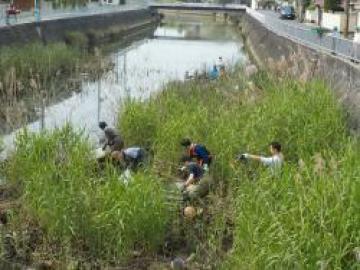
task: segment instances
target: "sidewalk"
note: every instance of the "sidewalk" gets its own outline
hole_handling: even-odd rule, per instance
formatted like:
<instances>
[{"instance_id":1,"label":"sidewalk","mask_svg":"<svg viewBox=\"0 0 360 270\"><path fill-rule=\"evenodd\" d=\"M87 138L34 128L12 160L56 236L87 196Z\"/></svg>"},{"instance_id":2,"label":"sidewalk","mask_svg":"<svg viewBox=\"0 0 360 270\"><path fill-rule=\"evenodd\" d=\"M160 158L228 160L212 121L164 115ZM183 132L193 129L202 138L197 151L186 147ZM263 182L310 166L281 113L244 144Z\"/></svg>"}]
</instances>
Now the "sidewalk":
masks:
<instances>
[{"instance_id":1,"label":"sidewalk","mask_svg":"<svg viewBox=\"0 0 360 270\"><path fill-rule=\"evenodd\" d=\"M247 13L252 17L261 23L264 27L280 36L290 39L298 43L312 48L316 50L323 51L357 63L360 62L360 44L353 43L353 41L349 39L335 37L326 33L316 30L316 27L312 24L304 24L294 20L283 20L279 18L279 14L273 11L267 10L255 10L248 8Z\"/></svg>"},{"instance_id":2,"label":"sidewalk","mask_svg":"<svg viewBox=\"0 0 360 270\"><path fill-rule=\"evenodd\" d=\"M288 24L292 26L298 26L296 27L306 28L310 30L320 27L315 23L305 22L301 23L295 19L296 20L286 20L280 19L280 14L274 11L270 10L256 10L259 12L270 19L274 20L278 20L280 22ZM330 29L326 30L330 33L332 32ZM344 38L345 40L345 38L342 33L341 35L343 39ZM348 38L348 40L352 40L350 39Z\"/></svg>"},{"instance_id":3,"label":"sidewalk","mask_svg":"<svg viewBox=\"0 0 360 270\"><path fill-rule=\"evenodd\" d=\"M146 6L138 4L114 5L102 5L95 3L90 4L86 7L80 7L73 9L69 8L65 9L54 9L50 6L52 2L45 2L46 4L40 12L41 21L61 19L66 18L86 16L90 15L111 13L119 11L123 11L139 9L146 8ZM10 18L10 25L14 25L35 22L35 17L32 11L22 11L17 17L17 21L12 15ZM7 27L5 14L7 5L0 4L0 27Z\"/></svg>"}]
</instances>

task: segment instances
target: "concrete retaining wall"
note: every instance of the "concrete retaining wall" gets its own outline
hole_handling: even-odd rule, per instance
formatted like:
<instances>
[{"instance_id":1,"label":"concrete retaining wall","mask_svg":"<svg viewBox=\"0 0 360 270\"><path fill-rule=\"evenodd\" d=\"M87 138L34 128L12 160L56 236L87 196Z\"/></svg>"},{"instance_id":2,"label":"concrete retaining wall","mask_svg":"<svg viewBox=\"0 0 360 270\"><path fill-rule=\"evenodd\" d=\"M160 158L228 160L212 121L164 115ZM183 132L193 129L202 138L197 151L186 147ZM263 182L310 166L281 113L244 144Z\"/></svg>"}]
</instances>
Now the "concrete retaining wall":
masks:
<instances>
[{"instance_id":1,"label":"concrete retaining wall","mask_svg":"<svg viewBox=\"0 0 360 270\"><path fill-rule=\"evenodd\" d=\"M325 80L335 92L339 100L345 107L349 117L349 124L351 129L360 132L360 64L351 63L333 55L323 52L317 51L280 36L268 30L257 20L247 14L242 16L240 21L246 44L255 61L261 66L276 72L282 73L287 72L295 77L305 81L315 77Z\"/></svg>"},{"instance_id":2,"label":"concrete retaining wall","mask_svg":"<svg viewBox=\"0 0 360 270\"><path fill-rule=\"evenodd\" d=\"M44 21L38 23L29 23L0 28L0 46L12 45L16 43L21 44L34 41L50 42L53 41L61 41L65 39L67 33L76 31L86 33L90 31L97 31L112 28L118 28L117 31L125 31L135 26L138 27L155 21L156 19L149 9L142 9L140 10L134 10L110 13L85 16Z\"/></svg>"}]
</instances>

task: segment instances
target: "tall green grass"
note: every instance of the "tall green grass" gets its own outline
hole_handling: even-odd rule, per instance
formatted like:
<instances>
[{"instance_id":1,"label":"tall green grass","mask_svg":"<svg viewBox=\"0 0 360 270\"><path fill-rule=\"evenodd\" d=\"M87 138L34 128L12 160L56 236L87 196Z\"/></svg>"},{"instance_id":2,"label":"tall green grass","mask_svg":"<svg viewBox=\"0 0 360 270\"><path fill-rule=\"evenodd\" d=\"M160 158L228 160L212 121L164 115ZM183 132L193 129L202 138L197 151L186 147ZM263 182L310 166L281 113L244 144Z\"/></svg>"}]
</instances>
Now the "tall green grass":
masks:
<instances>
[{"instance_id":1,"label":"tall green grass","mask_svg":"<svg viewBox=\"0 0 360 270\"><path fill-rule=\"evenodd\" d=\"M0 71L1 77L5 77L11 68L16 69L16 74L19 78L26 77L37 74L54 74L58 71L68 70L71 66L73 68L77 59L81 58L81 54L77 50L67 46L63 43L53 43L46 46L39 43L34 43L23 46L13 47L2 47L0 51Z\"/></svg>"},{"instance_id":2,"label":"tall green grass","mask_svg":"<svg viewBox=\"0 0 360 270\"><path fill-rule=\"evenodd\" d=\"M94 60L94 57L81 50L77 47L72 46L68 46L63 43L52 43L45 46L39 43L33 43L22 46L6 47L2 47L0 51L0 95L11 100L24 95L31 95L43 91L48 91L50 86L64 78L69 77L84 71L92 71L95 67L86 66ZM96 69L99 70L99 65L97 62Z\"/></svg>"},{"instance_id":3,"label":"tall green grass","mask_svg":"<svg viewBox=\"0 0 360 270\"><path fill-rule=\"evenodd\" d=\"M348 134L345 116L332 93L322 81L302 83L289 79L279 79L260 73L248 84L239 74L231 75L228 80L217 82L192 82L171 84L161 94L145 103L129 102L123 110L119 118L119 127L126 141L130 144L146 145L154 151L155 166L164 163L170 174L175 168L182 150L179 144L180 138L189 137L198 142L204 143L216 156L211 171L219 186L209 203L214 222L207 227L208 254L219 254L225 257L223 269L314 269L326 264L332 269L354 269L358 266L352 252L355 247L360 246L360 224L359 141ZM265 169L255 163L231 165L236 153L244 152L268 154L268 143L276 139L283 144L286 163L282 176L275 178ZM231 253L226 256L219 248L225 231L229 229L225 223L229 218L234 224L234 243ZM218 269L221 263L213 261Z\"/></svg>"},{"instance_id":4,"label":"tall green grass","mask_svg":"<svg viewBox=\"0 0 360 270\"><path fill-rule=\"evenodd\" d=\"M152 172L174 173L183 150L178 143L184 136L205 144L216 157L210 171L217 185L206 201L205 221L185 225L185 236L198 254L198 262L220 269L317 269L325 265L330 269L355 269L359 266L352 251L360 245L360 226L359 139L349 136L345 115L327 86L321 81L302 83L289 79L274 78L261 72L248 83L239 72L230 75L228 79L212 82L196 81L169 84L163 92L144 103L129 100L122 109L119 118L119 127L127 145L139 145L150 148L154 155L153 163L147 172L135 175L134 181L127 187L118 181L118 171L109 165L99 174L86 138L69 127L37 135L25 133L18 138L16 152L7 165L7 178L22 185L25 204L22 210L36 218L46 233L47 243L57 243L64 255L98 258L110 261L118 261L128 257L132 250L154 251L161 244L168 225L174 217L161 184ZM267 170L254 162L233 164L234 156L240 152L267 154L268 144L272 139L282 142L286 162L282 174L275 177ZM227 253L223 247L232 243L232 248Z\"/></svg>"},{"instance_id":5,"label":"tall green grass","mask_svg":"<svg viewBox=\"0 0 360 270\"><path fill-rule=\"evenodd\" d=\"M8 179L21 186L24 202L19 216L31 216L45 232L43 242L49 245L42 248L48 251L46 256L58 256L62 259L74 257L109 262L121 262L130 256L135 249L144 252L153 252L162 242L168 222L171 216L161 183L152 174L138 173L127 187L119 178L119 173L116 168L110 165L100 172L86 137L68 127L38 134L24 133L18 137L14 156L9 161L6 169Z\"/></svg>"}]
</instances>

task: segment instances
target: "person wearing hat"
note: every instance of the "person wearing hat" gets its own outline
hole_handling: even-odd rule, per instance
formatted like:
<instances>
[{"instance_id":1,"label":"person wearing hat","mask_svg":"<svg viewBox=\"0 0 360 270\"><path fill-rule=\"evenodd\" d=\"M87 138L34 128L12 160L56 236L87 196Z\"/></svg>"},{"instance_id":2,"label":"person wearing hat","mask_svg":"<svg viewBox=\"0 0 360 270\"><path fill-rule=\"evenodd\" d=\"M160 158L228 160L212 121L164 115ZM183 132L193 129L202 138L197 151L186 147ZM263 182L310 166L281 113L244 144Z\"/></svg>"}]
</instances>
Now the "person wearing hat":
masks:
<instances>
[{"instance_id":1,"label":"person wearing hat","mask_svg":"<svg viewBox=\"0 0 360 270\"><path fill-rule=\"evenodd\" d=\"M104 131L105 137L105 142L102 149L105 151L108 146L110 148L110 152L119 151L121 151L122 150L124 146L124 142L120 135L115 129L108 127L107 123L103 121L101 122L99 122L99 128Z\"/></svg>"}]
</instances>

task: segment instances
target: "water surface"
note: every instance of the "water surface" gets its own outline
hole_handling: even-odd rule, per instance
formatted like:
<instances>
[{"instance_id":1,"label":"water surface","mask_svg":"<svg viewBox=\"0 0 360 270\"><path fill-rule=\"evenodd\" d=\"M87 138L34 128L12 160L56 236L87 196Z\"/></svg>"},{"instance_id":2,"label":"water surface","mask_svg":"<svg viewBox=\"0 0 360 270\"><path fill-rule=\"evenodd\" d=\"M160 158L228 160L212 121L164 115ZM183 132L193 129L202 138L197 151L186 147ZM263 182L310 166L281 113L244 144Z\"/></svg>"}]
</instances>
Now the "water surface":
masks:
<instances>
[{"instance_id":1,"label":"water surface","mask_svg":"<svg viewBox=\"0 0 360 270\"><path fill-rule=\"evenodd\" d=\"M222 56L225 62L229 67L240 61L244 61L245 57L240 39L236 33L230 26L208 19L185 18L165 21L155 30L151 37L133 41L130 45L125 47L121 46L107 55L114 65L113 69L105 74L97 81L89 81L85 79L81 81L80 91L75 91L60 101L55 97L53 102L43 110L39 109L37 120L26 123L25 127L32 131L38 131L42 128L49 129L62 126L69 123L80 129L84 129L93 142L97 142L101 132L96 125L100 121L107 121L111 126L116 123L117 115L121 102L128 97L136 98L144 100L158 91L169 81L178 80L183 80L186 72L209 70L215 63L219 56ZM1 155L5 156L13 149L13 142L15 135L22 129L18 129L3 137L5 149Z\"/></svg>"}]
</instances>

